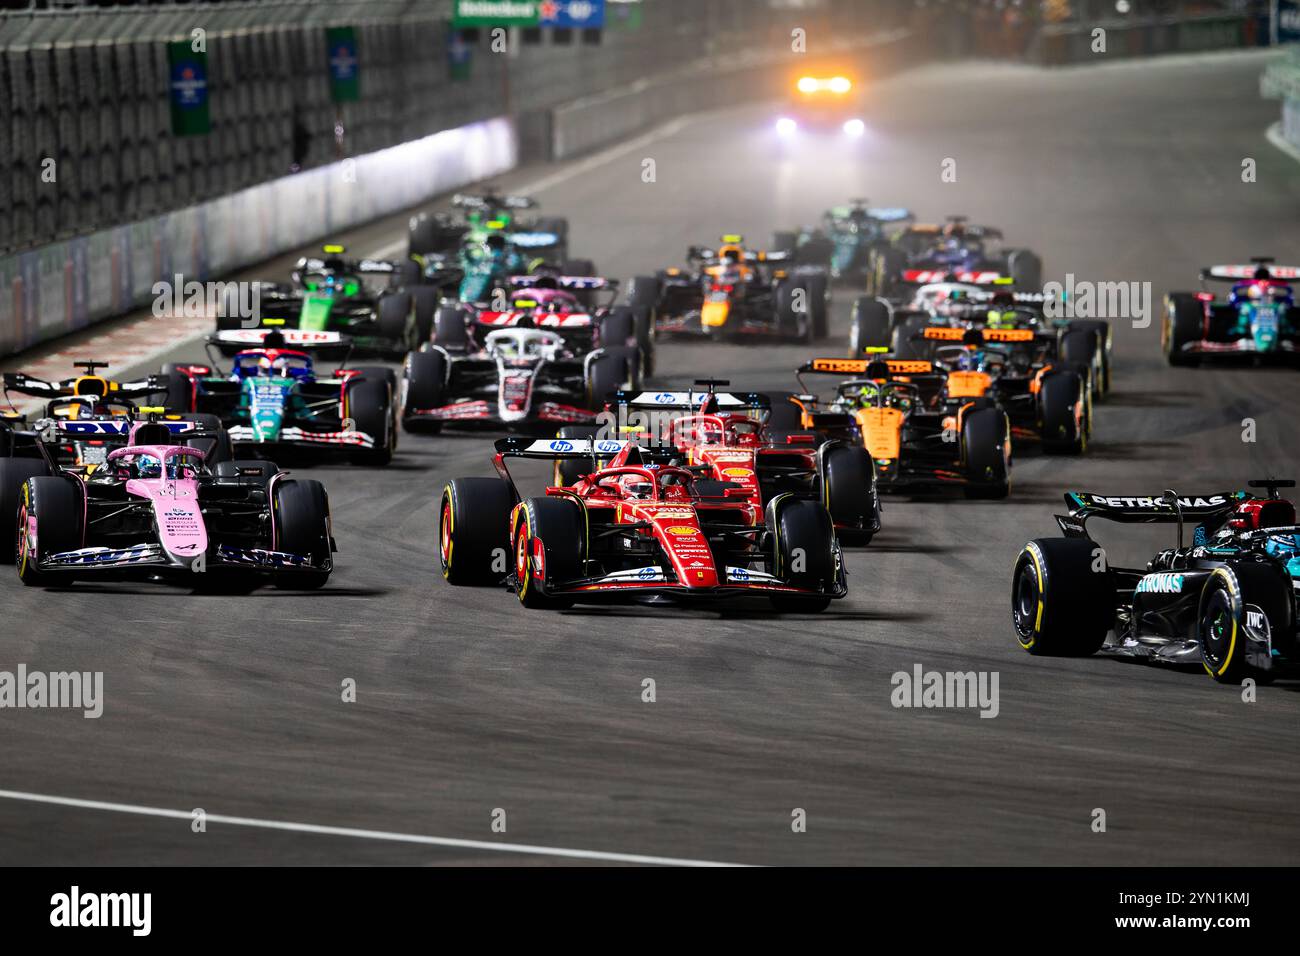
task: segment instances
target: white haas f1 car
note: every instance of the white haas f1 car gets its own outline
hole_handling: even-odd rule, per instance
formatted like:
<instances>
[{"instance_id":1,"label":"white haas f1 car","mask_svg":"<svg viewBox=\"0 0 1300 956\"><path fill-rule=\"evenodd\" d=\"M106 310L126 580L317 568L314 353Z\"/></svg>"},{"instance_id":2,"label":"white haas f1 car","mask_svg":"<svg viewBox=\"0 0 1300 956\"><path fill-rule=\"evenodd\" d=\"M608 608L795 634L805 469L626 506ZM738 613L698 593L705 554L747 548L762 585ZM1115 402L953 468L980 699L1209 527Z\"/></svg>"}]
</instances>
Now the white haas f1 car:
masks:
<instances>
[{"instance_id":1,"label":"white haas f1 car","mask_svg":"<svg viewBox=\"0 0 1300 956\"><path fill-rule=\"evenodd\" d=\"M152 413L149 421L135 423L125 444L107 453L105 464L91 472L65 470L53 456L45 455L46 474L26 478L18 494L16 560L19 577L27 585L67 584L78 578L169 578L201 585L253 585L264 580L288 588L319 588L332 571L332 540L328 499L317 481L290 479L273 464L261 461L222 461L209 469L206 449L173 441L175 422L161 422ZM87 427L115 428L117 422L84 422Z\"/></svg>"},{"instance_id":2,"label":"white haas f1 car","mask_svg":"<svg viewBox=\"0 0 1300 956\"><path fill-rule=\"evenodd\" d=\"M406 357L400 399L401 419L408 430L439 431L443 425L535 426L592 423L608 395L625 385L638 385L643 363L642 333L630 308L588 309L574 293L615 287L605 278L571 276L516 277L509 308L481 309L468 305L444 306L438 312L434 341Z\"/></svg>"},{"instance_id":3,"label":"white haas f1 car","mask_svg":"<svg viewBox=\"0 0 1300 956\"><path fill-rule=\"evenodd\" d=\"M762 510L742 485L700 478L689 469L645 463L638 445L617 440L534 440L519 437L497 440L494 462L500 478L456 478L446 484L440 502L439 550L444 578L453 585L499 585L504 581L526 608L567 608L575 603L637 602L680 603L747 597L768 599L777 611L821 611L846 594L845 570L830 516L820 501L789 494L776 496ZM573 485L549 487L542 497L521 497L505 464L508 458L590 461L590 470ZM604 468L597 464L604 456L612 456Z\"/></svg>"}]
</instances>

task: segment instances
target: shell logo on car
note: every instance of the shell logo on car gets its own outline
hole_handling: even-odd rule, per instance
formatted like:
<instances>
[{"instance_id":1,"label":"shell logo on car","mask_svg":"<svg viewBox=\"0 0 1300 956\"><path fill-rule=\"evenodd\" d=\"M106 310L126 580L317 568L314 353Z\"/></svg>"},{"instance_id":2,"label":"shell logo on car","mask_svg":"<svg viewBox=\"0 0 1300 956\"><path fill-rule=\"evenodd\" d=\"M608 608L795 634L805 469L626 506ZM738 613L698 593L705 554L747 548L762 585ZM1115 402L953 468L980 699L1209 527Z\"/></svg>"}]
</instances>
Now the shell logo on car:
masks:
<instances>
[{"instance_id":1,"label":"shell logo on car","mask_svg":"<svg viewBox=\"0 0 1300 956\"><path fill-rule=\"evenodd\" d=\"M684 537L687 536L693 536L699 534L699 529L688 526L673 526L665 529L666 533L676 536Z\"/></svg>"}]
</instances>

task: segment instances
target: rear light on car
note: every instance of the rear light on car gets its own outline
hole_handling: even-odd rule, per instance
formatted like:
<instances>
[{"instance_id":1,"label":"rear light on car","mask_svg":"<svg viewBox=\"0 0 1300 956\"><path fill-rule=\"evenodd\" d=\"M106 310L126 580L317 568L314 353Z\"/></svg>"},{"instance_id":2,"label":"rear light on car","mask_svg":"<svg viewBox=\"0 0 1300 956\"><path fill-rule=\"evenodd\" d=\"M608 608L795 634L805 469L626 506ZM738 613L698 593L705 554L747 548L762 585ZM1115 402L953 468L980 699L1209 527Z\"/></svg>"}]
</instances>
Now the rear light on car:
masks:
<instances>
[{"instance_id":1,"label":"rear light on car","mask_svg":"<svg viewBox=\"0 0 1300 956\"><path fill-rule=\"evenodd\" d=\"M1197 299L1203 302L1212 302L1214 299L1214 294L1209 292L1198 292L1196 295Z\"/></svg>"},{"instance_id":2,"label":"rear light on car","mask_svg":"<svg viewBox=\"0 0 1300 956\"><path fill-rule=\"evenodd\" d=\"M731 293L734 289L734 286L730 284L714 284L711 291Z\"/></svg>"}]
</instances>

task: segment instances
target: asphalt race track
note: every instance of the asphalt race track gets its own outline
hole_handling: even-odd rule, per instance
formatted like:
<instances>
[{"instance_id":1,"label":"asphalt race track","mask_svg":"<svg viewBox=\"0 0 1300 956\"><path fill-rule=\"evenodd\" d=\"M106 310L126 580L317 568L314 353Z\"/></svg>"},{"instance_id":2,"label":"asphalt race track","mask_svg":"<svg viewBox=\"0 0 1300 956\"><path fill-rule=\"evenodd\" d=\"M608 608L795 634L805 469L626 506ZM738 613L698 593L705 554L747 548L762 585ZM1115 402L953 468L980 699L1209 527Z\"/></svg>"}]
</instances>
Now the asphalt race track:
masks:
<instances>
[{"instance_id":1,"label":"asphalt race track","mask_svg":"<svg viewBox=\"0 0 1300 956\"><path fill-rule=\"evenodd\" d=\"M1197 267L1266 253L1291 262L1300 246L1300 168L1263 138L1277 106L1258 97L1259 57L1229 55L1050 71L991 63L925 68L877 89L864 141L781 152L772 139L772 109L756 107L686 118L632 146L557 169L528 169L498 180L572 219L572 251L620 278L681 262L686 246L739 230L755 245L853 195L914 208L923 220L962 212L1041 252L1048 277L1152 282L1150 326L1116 325L1114 395L1096 411L1095 444L1084 459L1018 457L1008 502L887 499L883 533L849 557L850 595L823 615L776 617L762 611L591 609L526 613L507 591L452 589L440 579L434 551L435 499L446 477L491 473L485 435L405 436L390 469L309 468L329 489L340 556L329 587L315 594L263 590L246 597L199 596L157 585L89 585L61 593L23 588L11 572L1 576L6 657L35 669L104 671L105 715L93 721L69 711L9 711L0 741L0 789L183 811L179 819L0 798L0 861L17 864L483 864L602 861L602 853L755 864L1285 864L1298 851L1300 682L1261 687L1256 704L1205 676L1104 659L1034 659L1017 648L1008 618L1011 562L1027 537L1050 534L1066 488L1124 494L1231 490L1267 473L1297 476L1300 372L1265 368L1168 369L1159 351L1159 302L1167 290L1194 288ZM807 349L790 347L659 345L663 385L722 375L744 388L789 388ZM890 676L923 669L998 672L1000 711L894 709ZM448 839L451 845L210 823L204 834L191 831L191 812ZM401 252L403 218L343 236L355 252ZM843 355L851 290L838 288L832 337L819 352ZM569 858L454 843L458 840L593 852ZM1257 182L1241 182L1242 159L1257 159ZM945 158L956 159L957 182L939 182ZM791 832L795 807L807 811L807 832ZM340 701L344 679L356 680L357 702ZM491 831L493 809L506 810L507 832ZM203 355L193 342L159 361ZM1242 442L1244 418L1257 420L1256 442ZM1106 810L1106 833L1092 832L1093 809ZM641 702L643 679L656 681L656 702ZM656 182L642 182L643 159L655 159ZM257 272L284 273L285 259Z\"/></svg>"}]
</instances>

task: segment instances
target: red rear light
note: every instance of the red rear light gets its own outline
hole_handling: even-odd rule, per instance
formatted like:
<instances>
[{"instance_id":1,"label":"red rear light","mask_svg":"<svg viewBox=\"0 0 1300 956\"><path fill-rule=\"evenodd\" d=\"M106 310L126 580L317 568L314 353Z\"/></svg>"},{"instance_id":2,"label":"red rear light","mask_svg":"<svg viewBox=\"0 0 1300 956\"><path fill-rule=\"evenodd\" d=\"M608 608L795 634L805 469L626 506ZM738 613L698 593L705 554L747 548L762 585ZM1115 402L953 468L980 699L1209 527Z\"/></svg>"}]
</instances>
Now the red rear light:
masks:
<instances>
[{"instance_id":1,"label":"red rear light","mask_svg":"<svg viewBox=\"0 0 1300 956\"><path fill-rule=\"evenodd\" d=\"M1209 292L1200 292L1195 295L1200 301L1207 302L1212 302L1214 299L1214 294Z\"/></svg>"},{"instance_id":2,"label":"red rear light","mask_svg":"<svg viewBox=\"0 0 1300 956\"><path fill-rule=\"evenodd\" d=\"M734 286L730 284L715 284L711 287L713 291L730 293L734 290Z\"/></svg>"}]
</instances>

